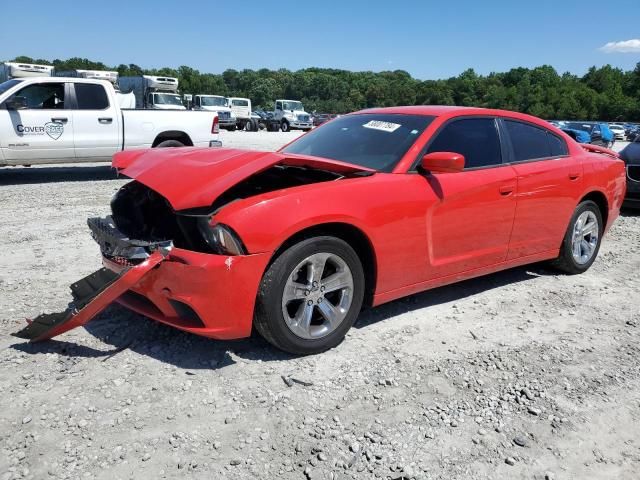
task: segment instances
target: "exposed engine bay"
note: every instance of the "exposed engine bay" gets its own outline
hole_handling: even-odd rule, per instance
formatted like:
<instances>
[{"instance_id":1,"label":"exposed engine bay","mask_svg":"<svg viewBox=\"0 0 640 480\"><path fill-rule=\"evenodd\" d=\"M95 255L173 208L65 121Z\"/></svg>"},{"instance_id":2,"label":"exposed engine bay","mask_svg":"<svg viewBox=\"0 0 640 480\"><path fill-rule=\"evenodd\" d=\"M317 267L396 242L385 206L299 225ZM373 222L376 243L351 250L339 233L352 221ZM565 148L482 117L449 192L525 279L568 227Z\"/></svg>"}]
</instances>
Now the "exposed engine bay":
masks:
<instances>
[{"instance_id":1,"label":"exposed engine bay","mask_svg":"<svg viewBox=\"0 0 640 480\"><path fill-rule=\"evenodd\" d=\"M135 180L125 185L116 193L111 202L112 218L116 228L130 239L156 243L171 241L175 247L206 253L219 253L207 239L210 217L227 205L236 201L273 191L309 184L336 180L343 178L343 174L317 169L304 167L276 165L249 177L227 190L209 206L175 212L168 201L158 193ZM103 254L111 255L103 249Z\"/></svg>"}]
</instances>

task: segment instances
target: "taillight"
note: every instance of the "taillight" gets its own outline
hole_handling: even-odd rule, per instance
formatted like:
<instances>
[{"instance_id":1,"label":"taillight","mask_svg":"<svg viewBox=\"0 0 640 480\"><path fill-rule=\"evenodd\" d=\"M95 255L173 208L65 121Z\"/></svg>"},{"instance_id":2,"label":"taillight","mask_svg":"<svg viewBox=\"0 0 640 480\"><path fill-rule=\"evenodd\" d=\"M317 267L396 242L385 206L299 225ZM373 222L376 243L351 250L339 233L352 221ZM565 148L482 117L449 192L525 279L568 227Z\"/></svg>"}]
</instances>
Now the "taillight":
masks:
<instances>
[{"instance_id":1,"label":"taillight","mask_svg":"<svg viewBox=\"0 0 640 480\"><path fill-rule=\"evenodd\" d=\"M216 115L213 120L211 131L212 134L218 134L219 132L219 120L217 115Z\"/></svg>"}]
</instances>

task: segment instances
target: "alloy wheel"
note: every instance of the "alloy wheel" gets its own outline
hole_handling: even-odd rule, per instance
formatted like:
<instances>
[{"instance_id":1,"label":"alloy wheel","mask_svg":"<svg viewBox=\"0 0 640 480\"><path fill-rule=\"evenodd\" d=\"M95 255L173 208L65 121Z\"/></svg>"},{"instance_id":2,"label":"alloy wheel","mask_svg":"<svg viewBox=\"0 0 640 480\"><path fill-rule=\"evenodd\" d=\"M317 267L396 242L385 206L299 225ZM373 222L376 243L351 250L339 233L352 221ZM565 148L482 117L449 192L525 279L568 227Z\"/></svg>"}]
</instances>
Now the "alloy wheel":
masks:
<instances>
[{"instance_id":1,"label":"alloy wheel","mask_svg":"<svg viewBox=\"0 0 640 480\"><path fill-rule=\"evenodd\" d=\"M593 256L597 248L600 231L597 217L592 211L587 210L578 216L574 225L572 239L572 254L575 261L578 265L583 265L589 262Z\"/></svg>"},{"instance_id":2,"label":"alloy wheel","mask_svg":"<svg viewBox=\"0 0 640 480\"><path fill-rule=\"evenodd\" d=\"M283 291L282 300L282 313L289 329L298 337L306 339L317 339L327 336L337 328L346 317L352 302L354 287L353 275L347 263L338 255L330 253L316 253L306 258L297 265L289 276Z\"/></svg>"}]
</instances>

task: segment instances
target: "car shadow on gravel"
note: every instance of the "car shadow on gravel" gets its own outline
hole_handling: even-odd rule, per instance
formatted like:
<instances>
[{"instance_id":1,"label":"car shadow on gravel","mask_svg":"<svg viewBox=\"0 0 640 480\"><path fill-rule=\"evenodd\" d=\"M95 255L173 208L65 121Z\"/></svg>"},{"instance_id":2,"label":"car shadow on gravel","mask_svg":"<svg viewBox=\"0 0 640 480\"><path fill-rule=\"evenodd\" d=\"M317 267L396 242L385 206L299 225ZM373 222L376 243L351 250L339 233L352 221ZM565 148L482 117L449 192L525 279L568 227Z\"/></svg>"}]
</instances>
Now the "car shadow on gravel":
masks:
<instances>
[{"instance_id":1,"label":"car shadow on gravel","mask_svg":"<svg viewBox=\"0 0 640 480\"><path fill-rule=\"evenodd\" d=\"M544 263L518 267L452 284L418 293L380 306L363 312L354 326L356 328L363 328L408 312L442 304L461 300L467 297L498 288L534 279L540 276L557 275L561 273L547 269Z\"/></svg>"},{"instance_id":2,"label":"car shadow on gravel","mask_svg":"<svg viewBox=\"0 0 640 480\"><path fill-rule=\"evenodd\" d=\"M0 186L27 184L38 184L47 183L70 182L113 180L118 179L117 172L108 164L97 166L70 166L36 167L32 168L26 167L14 167L0 168Z\"/></svg>"},{"instance_id":3,"label":"car shadow on gravel","mask_svg":"<svg viewBox=\"0 0 640 480\"><path fill-rule=\"evenodd\" d=\"M56 339L39 343L17 343L10 347L31 354L55 353L63 356L101 359L105 362L118 362L117 355L126 350L184 369L189 373L199 370L219 369L240 361L280 361L296 358L273 347L256 334L249 338L231 341L215 340L186 333L138 315L118 305L112 305L84 327L88 333L111 348L98 348ZM356 328L363 328L407 312L458 300L489 290L557 273L546 269L542 263L512 269L416 294L363 312L355 325Z\"/></svg>"},{"instance_id":4,"label":"car shadow on gravel","mask_svg":"<svg viewBox=\"0 0 640 480\"><path fill-rule=\"evenodd\" d=\"M258 335L253 335L249 338L230 341L215 340L187 333L154 321L114 304L84 327L87 332L104 344L113 348L95 348L77 343L55 339L37 343L15 343L10 347L30 354L39 354L54 353L69 357L95 358L107 362L118 362L118 354L126 350L190 371L218 369L235 363L240 359L254 361L259 360L264 362L286 360L295 357L271 346Z\"/></svg>"}]
</instances>

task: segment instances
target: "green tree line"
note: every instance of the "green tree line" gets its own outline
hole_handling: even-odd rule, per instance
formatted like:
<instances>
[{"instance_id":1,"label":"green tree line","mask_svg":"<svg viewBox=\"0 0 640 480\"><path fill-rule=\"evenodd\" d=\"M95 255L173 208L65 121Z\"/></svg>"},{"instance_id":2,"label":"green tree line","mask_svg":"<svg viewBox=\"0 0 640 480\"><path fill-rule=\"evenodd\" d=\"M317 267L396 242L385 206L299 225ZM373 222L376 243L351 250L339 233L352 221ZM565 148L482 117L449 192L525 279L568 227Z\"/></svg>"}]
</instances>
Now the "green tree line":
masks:
<instances>
[{"instance_id":1,"label":"green tree line","mask_svg":"<svg viewBox=\"0 0 640 480\"><path fill-rule=\"evenodd\" d=\"M401 70L377 72L354 72L345 70L322 68L311 68L295 71L284 69L235 70L230 68L221 74L203 73L186 65L178 68L143 69L135 64L112 66L82 58L58 59L51 61L20 56L13 61L53 65L58 70L82 69L115 70L122 76L147 74L178 77L182 93L201 94L213 94L251 98L255 108L272 109L275 98L301 99L308 111L343 113L370 107L431 104L471 106L506 109L527 113L547 119L598 119L606 121L640 121L640 62L630 72L608 65L598 68L592 66L584 76L567 73L559 74L553 67L545 65L534 68L513 68L507 72L479 75L471 68L454 77L438 80L420 80Z\"/></svg>"}]
</instances>

